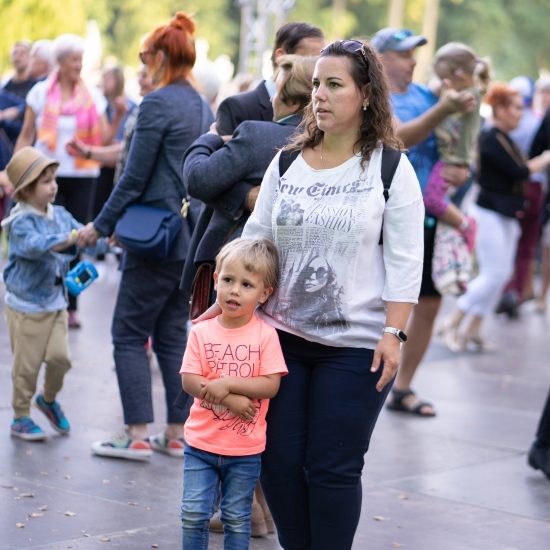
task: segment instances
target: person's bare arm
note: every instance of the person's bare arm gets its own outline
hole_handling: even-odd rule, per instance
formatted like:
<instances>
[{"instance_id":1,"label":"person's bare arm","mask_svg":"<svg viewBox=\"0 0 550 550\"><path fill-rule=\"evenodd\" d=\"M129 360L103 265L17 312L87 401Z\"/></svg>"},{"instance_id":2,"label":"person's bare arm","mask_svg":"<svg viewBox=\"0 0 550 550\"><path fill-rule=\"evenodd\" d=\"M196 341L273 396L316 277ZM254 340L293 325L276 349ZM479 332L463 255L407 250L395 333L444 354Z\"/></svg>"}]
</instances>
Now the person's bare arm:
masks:
<instances>
[{"instance_id":1,"label":"person's bare arm","mask_svg":"<svg viewBox=\"0 0 550 550\"><path fill-rule=\"evenodd\" d=\"M230 394L235 394L244 395L251 399L268 399L274 397L279 389L280 381L280 374L269 374L271 375L256 376L247 378L243 378L231 376L225 376L216 380L208 381L203 387L200 393L200 398L209 403L216 404L221 403L224 398Z\"/></svg>"},{"instance_id":2,"label":"person's bare arm","mask_svg":"<svg viewBox=\"0 0 550 550\"><path fill-rule=\"evenodd\" d=\"M16 107L8 107L0 112L0 122L5 120L6 121L11 121L16 119L19 117L20 113L19 109Z\"/></svg>"},{"instance_id":3,"label":"person's bare arm","mask_svg":"<svg viewBox=\"0 0 550 550\"><path fill-rule=\"evenodd\" d=\"M223 398L219 404L227 407L233 413L245 420L252 420L256 413L256 409L251 399L243 395L230 393ZM201 392L204 388L204 384L209 382L208 379L200 375L188 373L182 373L182 386L185 391L194 397L201 398Z\"/></svg>"},{"instance_id":4,"label":"person's bare arm","mask_svg":"<svg viewBox=\"0 0 550 550\"><path fill-rule=\"evenodd\" d=\"M60 252L76 244L77 232L75 229L68 234L67 239L65 242L57 244L49 249L56 252Z\"/></svg>"},{"instance_id":5,"label":"person's bare arm","mask_svg":"<svg viewBox=\"0 0 550 550\"><path fill-rule=\"evenodd\" d=\"M442 90L439 101L422 115L408 122L402 122L395 119L397 132L404 144L406 148L416 145L427 139L431 132L449 115L458 111L468 112L474 108L476 104L476 99L474 95L468 92L458 92L445 86Z\"/></svg>"},{"instance_id":6,"label":"person's bare arm","mask_svg":"<svg viewBox=\"0 0 550 550\"><path fill-rule=\"evenodd\" d=\"M26 146L30 146L33 144L35 135L36 127L36 116L34 111L27 105L25 112L23 124L22 129L16 142L14 149L14 153Z\"/></svg>"},{"instance_id":7,"label":"person's bare arm","mask_svg":"<svg viewBox=\"0 0 550 550\"><path fill-rule=\"evenodd\" d=\"M453 204L449 203L445 212L437 219L448 224L456 228L460 227L463 221L463 216L459 209Z\"/></svg>"},{"instance_id":8,"label":"person's bare arm","mask_svg":"<svg viewBox=\"0 0 550 550\"><path fill-rule=\"evenodd\" d=\"M116 164L122 148L122 144L118 143L102 146L89 146L74 136L71 141L66 144L66 149L69 154L76 157L91 159L100 162L103 166L115 168Z\"/></svg>"},{"instance_id":9,"label":"person's bare arm","mask_svg":"<svg viewBox=\"0 0 550 550\"><path fill-rule=\"evenodd\" d=\"M526 163L529 168L531 175L547 167L550 163L550 150L546 150L540 155L531 159Z\"/></svg>"},{"instance_id":10,"label":"person's bare arm","mask_svg":"<svg viewBox=\"0 0 550 550\"><path fill-rule=\"evenodd\" d=\"M370 370L375 373L378 370L382 361L384 363L382 374L376 386L377 391L381 391L395 376L401 359L401 343L395 335L390 333L384 333L382 337L376 346ZM413 303L403 302L388 302L387 307L386 322L386 326L395 328L404 331L409 317L413 307Z\"/></svg>"}]
</instances>

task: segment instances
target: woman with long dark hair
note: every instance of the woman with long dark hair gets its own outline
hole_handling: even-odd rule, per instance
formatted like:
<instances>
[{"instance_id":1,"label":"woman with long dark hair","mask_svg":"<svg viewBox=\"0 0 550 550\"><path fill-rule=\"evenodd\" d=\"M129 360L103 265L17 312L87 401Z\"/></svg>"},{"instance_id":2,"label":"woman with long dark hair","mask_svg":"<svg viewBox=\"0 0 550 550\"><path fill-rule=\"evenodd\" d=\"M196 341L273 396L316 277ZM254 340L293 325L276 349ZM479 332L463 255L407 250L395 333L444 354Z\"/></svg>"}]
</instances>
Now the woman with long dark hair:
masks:
<instances>
[{"instance_id":1,"label":"woman with long dark hair","mask_svg":"<svg viewBox=\"0 0 550 550\"><path fill-rule=\"evenodd\" d=\"M361 473L374 426L392 383L400 358L400 343L407 338L403 331L419 292L422 266L424 208L418 181L408 160L401 154L386 203L381 174L383 147L401 147L393 128L388 85L382 63L371 46L356 40L336 41L323 49L314 71L312 97L299 132L290 149L298 154L281 178L279 154L268 168L253 212L243 232L243 238L262 237L273 239L280 253L281 281L272 301L260 310L259 316L277 328L289 374L282 380L278 394L271 401L267 421L267 446L262 458L261 482L283 548L351 549L361 510ZM304 299L307 292L330 282L332 305ZM307 275L301 296L294 293L304 270Z\"/></svg>"}]
</instances>

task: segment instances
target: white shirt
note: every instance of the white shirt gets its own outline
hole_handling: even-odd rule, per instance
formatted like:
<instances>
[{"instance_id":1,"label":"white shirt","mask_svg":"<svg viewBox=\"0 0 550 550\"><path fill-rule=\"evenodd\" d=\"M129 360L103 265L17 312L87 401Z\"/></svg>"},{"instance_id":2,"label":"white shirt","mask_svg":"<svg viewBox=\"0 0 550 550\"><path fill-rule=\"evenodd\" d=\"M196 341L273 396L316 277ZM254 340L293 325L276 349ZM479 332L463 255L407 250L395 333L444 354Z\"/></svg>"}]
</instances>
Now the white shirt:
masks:
<instances>
[{"instance_id":1,"label":"white shirt","mask_svg":"<svg viewBox=\"0 0 550 550\"><path fill-rule=\"evenodd\" d=\"M52 152L44 142L40 140L35 141L34 147L47 156L55 158L60 163L56 174L61 177L97 177L99 174L99 167L83 169L77 169L75 165L75 158L68 154L65 148L65 144L71 140L76 132L76 117L60 115L58 118L58 128L56 144L56 149ZM43 111L45 106L46 100L48 81L40 81L30 90L26 97L26 103L34 112L36 116L36 128L40 126ZM107 104L107 100L97 88L93 87L87 87L90 93L94 102L99 118L106 112Z\"/></svg>"},{"instance_id":2,"label":"white shirt","mask_svg":"<svg viewBox=\"0 0 550 550\"><path fill-rule=\"evenodd\" d=\"M386 315L386 301L417 303L421 283L423 256L423 231L424 209L419 183L408 159L402 155L389 192L389 199L385 203L381 176L381 148L373 152L370 162L362 170L359 157L354 157L337 167L325 170L315 170L306 163L301 154L291 165L283 178L279 178L279 153L266 171L255 208L244 229L243 237L250 238L268 237L274 241L280 253L281 280L280 287L264 307L261 317L277 328L325 345L374 349L381 337ZM383 245L378 245L384 218Z\"/></svg>"}]
</instances>

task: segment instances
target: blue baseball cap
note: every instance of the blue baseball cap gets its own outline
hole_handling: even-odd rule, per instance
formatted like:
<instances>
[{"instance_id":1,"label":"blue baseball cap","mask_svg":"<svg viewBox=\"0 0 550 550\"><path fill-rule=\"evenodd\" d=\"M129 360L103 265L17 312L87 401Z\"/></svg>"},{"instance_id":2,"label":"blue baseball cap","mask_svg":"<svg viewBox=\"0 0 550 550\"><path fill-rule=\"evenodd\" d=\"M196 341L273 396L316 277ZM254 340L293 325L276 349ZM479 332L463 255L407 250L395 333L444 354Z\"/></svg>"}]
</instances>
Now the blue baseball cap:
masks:
<instances>
[{"instance_id":1,"label":"blue baseball cap","mask_svg":"<svg viewBox=\"0 0 550 550\"><path fill-rule=\"evenodd\" d=\"M425 37L415 35L412 30L388 27L380 30L372 37L370 44L380 53L387 51L404 51L427 44L427 40Z\"/></svg>"}]
</instances>

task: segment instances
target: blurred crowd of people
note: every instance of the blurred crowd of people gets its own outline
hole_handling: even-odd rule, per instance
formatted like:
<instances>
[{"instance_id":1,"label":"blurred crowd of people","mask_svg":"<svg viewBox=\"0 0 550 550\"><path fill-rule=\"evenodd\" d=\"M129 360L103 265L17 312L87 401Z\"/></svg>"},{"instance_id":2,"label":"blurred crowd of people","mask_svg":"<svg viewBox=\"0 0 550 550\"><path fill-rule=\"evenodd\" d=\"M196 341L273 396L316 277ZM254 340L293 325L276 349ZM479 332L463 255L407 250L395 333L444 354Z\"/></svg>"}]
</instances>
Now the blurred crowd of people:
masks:
<instances>
[{"instance_id":1,"label":"blurred crowd of people","mask_svg":"<svg viewBox=\"0 0 550 550\"><path fill-rule=\"evenodd\" d=\"M190 313L210 316L226 312L216 299L215 259L224 245L241 237L272 239L280 256L281 280L272 297L262 302L260 317L277 329L288 371L270 405L260 479L245 515L248 527L233 522L231 506L224 501L223 473L220 511L210 520L216 501L198 523L188 508L194 497L184 496L183 532L209 527L257 537L276 528L283 548L351 548L359 516L362 462L381 408L429 418L437 415L435 404L416 395L411 385L435 333L453 353L488 352L495 348L482 331L488 315L526 316L522 303L535 299L537 313L545 314L550 283L550 78L519 76L507 83L491 81L491 63L465 44L453 41L436 50L428 85L413 83L416 50L428 42L408 29L384 28L368 40L339 40L327 45L322 30L306 23L288 23L277 31L272 52L273 76L219 102L220 81L210 69L195 70L194 20L181 12L146 37L139 52L139 103L127 97L122 67L104 68L99 89L81 79L84 40L73 34L13 45L10 57L15 72L0 91L0 216L9 220L10 244L9 270L18 263L13 199L37 206L24 162L56 172L55 205L64 207L74 219L69 240L47 246L77 247L66 267L78 265L80 251L109 239L113 251L121 248L114 235L118 223L132 204L161 209L182 218L165 258L157 261L127 249L120 257L121 281L112 323L112 341L125 427L119 435L91 444L95 455L147 461L155 450L178 458L187 453L183 429L195 394L183 392L180 373ZM41 362L56 369L46 344L32 357L18 353L14 336L14 393L18 390L12 435L28 440L45 439L45 433L29 416ZM166 430L149 436L146 425L154 421L148 347L156 354L166 393ZM66 434L71 427L56 399L71 359L65 359L53 383L35 401L55 429ZM550 478L550 396L528 462ZM59 308L60 299L32 308L6 276L7 308L32 316ZM66 303L68 328L81 327L75 295ZM454 311L434 327L445 294L457 297ZM348 422L359 405L364 423ZM65 276L58 264L55 280Z\"/></svg>"}]
</instances>

